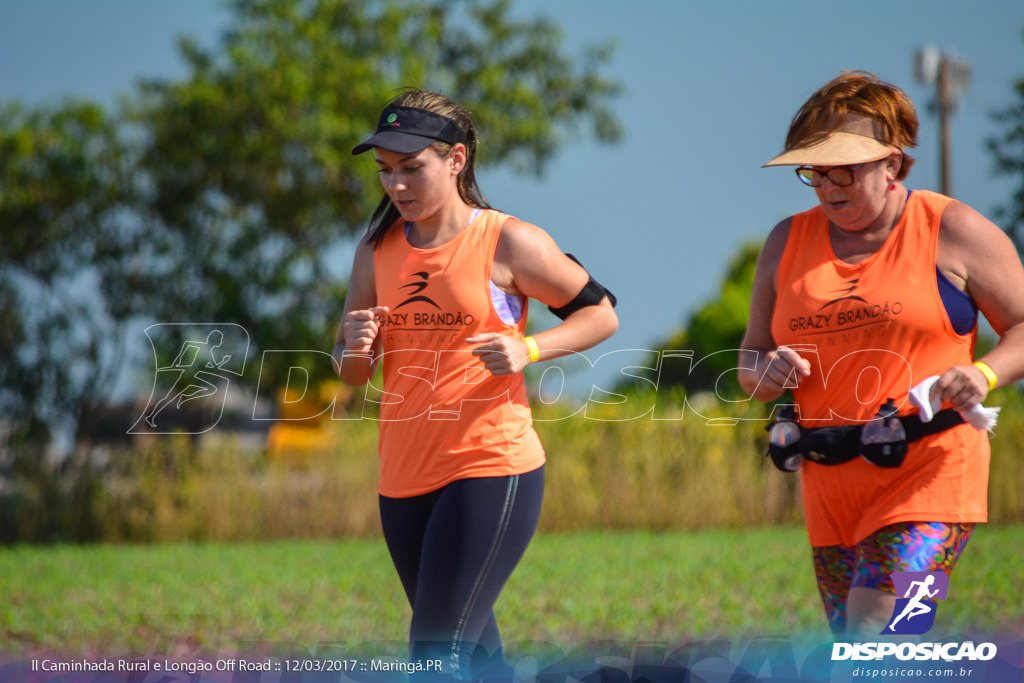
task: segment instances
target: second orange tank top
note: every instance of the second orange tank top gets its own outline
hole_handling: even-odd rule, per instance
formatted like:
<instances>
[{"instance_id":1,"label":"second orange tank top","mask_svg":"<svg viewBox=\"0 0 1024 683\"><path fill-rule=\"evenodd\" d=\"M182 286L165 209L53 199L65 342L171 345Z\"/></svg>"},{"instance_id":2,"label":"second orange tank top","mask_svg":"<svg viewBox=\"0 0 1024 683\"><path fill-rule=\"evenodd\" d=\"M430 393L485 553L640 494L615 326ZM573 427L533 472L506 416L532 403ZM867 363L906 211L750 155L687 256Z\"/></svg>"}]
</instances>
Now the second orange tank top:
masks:
<instances>
[{"instance_id":1,"label":"second orange tank top","mask_svg":"<svg viewBox=\"0 0 1024 683\"><path fill-rule=\"evenodd\" d=\"M819 207L793 217L787 243L780 260L772 332L776 344L792 346L811 362L812 372L793 392L802 425L809 427L857 423L870 419L887 398L894 398L902 414L913 412L907 393L918 382L954 366L971 364L977 329L963 336L955 333L937 286L935 257L942 212L952 199L939 194L918 190L910 193L903 215L879 251L859 264L848 264L835 257L829 237L829 221ZM988 434L964 424L912 443L901 468L881 469L860 458L833 467L807 462L802 468L802 493L809 540L813 546L854 545L887 524L910 521L977 522L986 521L989 462Z\"/></svg>"},{"instance_id":2,"label":"second orange tank top","mask_svg":"<svg viewBox=\"0 0 1024 683\"><path fill-rule=\"evenodd\" d=\"M780 260L772 332L776 344L796 347L812 364L812 374L794 393L799 405L801 422L813 427L868 420L887 397L895 398L903 413L910 412L906 395L916 383L953 365L971 364L975 334L959 335L953 330L937 287L935 254L942 211L952 199L935 193L915 190L909 197L902 218L880 250L859 264L848 264L835 257L829 237L829 222L819 207L793 217L787 244Z\"/></svg>"}]
</instances>

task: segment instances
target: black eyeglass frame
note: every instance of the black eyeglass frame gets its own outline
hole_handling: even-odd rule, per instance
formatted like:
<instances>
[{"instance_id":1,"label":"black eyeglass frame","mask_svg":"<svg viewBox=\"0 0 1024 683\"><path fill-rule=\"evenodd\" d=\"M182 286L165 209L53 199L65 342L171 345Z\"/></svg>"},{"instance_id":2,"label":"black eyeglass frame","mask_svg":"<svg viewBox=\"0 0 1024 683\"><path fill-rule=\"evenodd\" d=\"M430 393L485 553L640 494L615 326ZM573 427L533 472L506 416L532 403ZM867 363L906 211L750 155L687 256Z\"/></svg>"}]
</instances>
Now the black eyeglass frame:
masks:
<instances>
[{"instance_id":1,"label":"black eyeglass frame","mask_svg":"<svg viewBox=\"0 0 1024 683\"><path fill-rule=\"evenodd\" d=\"M855 172L865 164L861 163L859 164L834 166L823 172L812 166L801 166L796 168L795 172L799 180L805 185L813 188L820 187L822 183L819 181L816 186L809 177L806 177L800 172L805 171L816 174L820 177L828 177L831 182L840 187L847 187L855 183ZM850 176L850 181L845 183L838 182L830 173L838 169L843 169L849 172Z\"/></svg>"}]
</instances>

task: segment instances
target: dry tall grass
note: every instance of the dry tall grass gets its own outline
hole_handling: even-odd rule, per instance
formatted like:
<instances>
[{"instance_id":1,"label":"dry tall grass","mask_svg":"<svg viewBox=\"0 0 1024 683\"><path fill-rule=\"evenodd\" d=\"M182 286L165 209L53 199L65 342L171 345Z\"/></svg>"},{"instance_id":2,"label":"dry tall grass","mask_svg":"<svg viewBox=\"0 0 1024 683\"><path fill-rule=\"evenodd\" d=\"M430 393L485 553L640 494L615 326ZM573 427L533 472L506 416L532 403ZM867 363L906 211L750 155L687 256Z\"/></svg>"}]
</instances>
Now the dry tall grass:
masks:
<instances>
[{"instance_id":1,"label":"dry tall grass","mask_svg":"<svg viewBox=\"0 0 1024 683\"><path fill-rule=\"evenodd\" d=\"M58 468L47 466L37 452L7 452L12 474L0 489L0 542L102 541L127 542L246 540L286 538L360 537L378 534L376 424L372 419L330 422L316 434L276 442L273 450L255 450L229 438L207 441L196 451L186 437L162 439L142 450L110 452L102 463L82 454ZM644 416L635 415L643 400L632 397L627 405L587 405L585 409L539 406L535 421L548 455L547 484L541 528L552 532L585 529L686 529L706 527L740 527L801 521L798 476L778 473L763 457L766 408L758 404L666 401ZM1024 442L1024 396L1016 390L1004 390L990 402L1004 406L993 445L989 516L993 522L1024 522L1024 456L1018 446Z\"/></svg>"}]
</instances>

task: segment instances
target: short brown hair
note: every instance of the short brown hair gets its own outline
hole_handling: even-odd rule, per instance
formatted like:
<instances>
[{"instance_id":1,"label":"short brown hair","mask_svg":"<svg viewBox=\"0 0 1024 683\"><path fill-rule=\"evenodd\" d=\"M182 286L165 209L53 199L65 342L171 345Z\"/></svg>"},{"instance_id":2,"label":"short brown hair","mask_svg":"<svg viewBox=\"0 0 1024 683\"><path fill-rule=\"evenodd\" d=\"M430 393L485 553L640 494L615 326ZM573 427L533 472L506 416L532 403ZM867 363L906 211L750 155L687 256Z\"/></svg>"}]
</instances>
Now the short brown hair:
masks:
<instances>
[{"instance_id":1,"label":"short brown hair","mask_svg":"<svg viewBox=\"0 0 1024 683\"><path fill-rule=\"evenodd\" d=\"M787 151L813 143L819 138L837 129L842 123L848 113L864 115L882 121L887 133L887 143L901 150L917 146L918 120L914 105L904 91L877 78L874 74L864 71L843 71L839 76L817 90L804 104L794 117L788 132L785 147ZM904 180L915 160L904 151L901 167L895 179Z\"/></svg>"}]
</instances>

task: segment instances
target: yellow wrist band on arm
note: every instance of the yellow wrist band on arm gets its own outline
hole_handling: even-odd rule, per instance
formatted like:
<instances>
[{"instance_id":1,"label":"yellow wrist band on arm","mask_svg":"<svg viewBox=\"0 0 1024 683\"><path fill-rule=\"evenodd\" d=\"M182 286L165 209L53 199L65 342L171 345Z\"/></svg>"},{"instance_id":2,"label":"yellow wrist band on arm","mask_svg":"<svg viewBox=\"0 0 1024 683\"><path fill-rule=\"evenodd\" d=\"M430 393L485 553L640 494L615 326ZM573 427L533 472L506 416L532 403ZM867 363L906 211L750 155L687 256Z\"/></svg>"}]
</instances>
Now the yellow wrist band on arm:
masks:
<instances>
[{"instance_id":1,"label":"yellow wrist band on arm","mask_svg":"<svg viewBox=\"0 0 1024 683\"><path fill-rule=\"evenodd\" d=\"M980 361L978 361L973 363L974 367L979 369L988 381L989 391L993 390L996 388L998 381L997 377L993 370L985 363Z\"/></svg>"},{"instance_id":2,"label":"yellow wrist band on arm","mask_svg":"<svg viewBox=\"0 0 1024 683\"><path fill-rule=\"evenodd\" d=\"M527 346L529 351L529 358L531 362L537 362L540 358L538 345L532 336L525 336L523 339Z\"/></svg>"}]
</instances>

